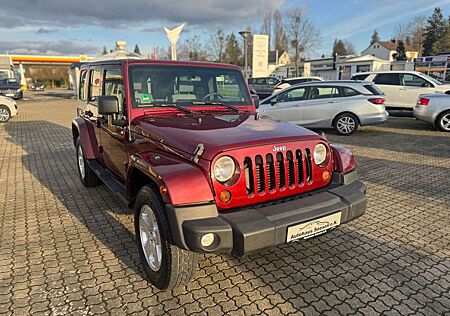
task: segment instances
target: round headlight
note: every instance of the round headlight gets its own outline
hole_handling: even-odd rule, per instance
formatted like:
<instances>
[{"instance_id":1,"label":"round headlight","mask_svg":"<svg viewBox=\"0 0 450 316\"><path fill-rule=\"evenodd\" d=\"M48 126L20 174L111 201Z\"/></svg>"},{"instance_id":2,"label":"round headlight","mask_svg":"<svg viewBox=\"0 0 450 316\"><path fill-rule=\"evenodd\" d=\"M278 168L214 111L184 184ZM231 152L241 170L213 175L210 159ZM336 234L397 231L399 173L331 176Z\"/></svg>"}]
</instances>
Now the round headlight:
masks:
<instances>
[{"instance_id":1,"label":"round headlight","mask_svg":"<svg viewBox=\"0 0 450 316\"><path fill-rule=\"evenodd\" d=\"M324 163L327 158L327 147L323 144L317 144L314 149L314 160L316 165L320 165Z\"/></svg>"},{"instance_id":2,"label":"round headlight","mask_svg":"<svg viewBox=\"0 0 450 316\"><path fill-rule=\"evenodd\" d=\"M235 163L233 159L231 157L227 156L223 156L217 160L214 166L213 170L215 178L220 182L225 182L232 178L233 175L235 171Z\"/></svg>"}]
</instances>

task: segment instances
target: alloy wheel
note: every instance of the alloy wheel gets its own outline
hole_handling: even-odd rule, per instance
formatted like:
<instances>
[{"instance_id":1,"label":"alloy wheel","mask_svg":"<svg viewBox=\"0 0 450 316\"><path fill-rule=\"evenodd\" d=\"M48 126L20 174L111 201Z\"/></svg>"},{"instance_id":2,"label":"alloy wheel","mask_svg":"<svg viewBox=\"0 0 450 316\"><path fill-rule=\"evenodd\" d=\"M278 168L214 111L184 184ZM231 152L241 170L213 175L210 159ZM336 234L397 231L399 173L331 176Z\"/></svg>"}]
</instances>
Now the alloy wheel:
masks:
<instances>
[{"instance_id":1,"label":"alloy wheel","mask_svg":"<svg viewBox=\"0 0 450 316\"><path fill-rule=\"evenodd\" d=\"M356 126L356 122L355 121L352 117L346 116L344 116L338 120L336 126L339 131L340 132L344 134L348 134L352 133Z\"/></svg>"},{"instance_id":2,"label":"alloy wheel","mask_svg":"<svg viewBox=\"0 0 450 316\"><path fill-rule=\"evenodd\" d=\"M440 124L442 128L446 131L450 131L450 113L446 113L448 114L443 115L440 120Z\"/></svg>"},{"instance_id":3,"label":"alloy wheel","mask_svg":"<svg viewBox=\"0 0 450 316\"><path fill-rule=\"evenodd\" d=\"M77 158L78 162L78 166L82 180L83 179L85 178L85 172L84 157L82 147L80 144L78 147L78 153Z\"/></svg>"},{"instance_id":4,"label":"alloy wheel","mask_svg":"<svg viewBox=\"0 0 450 316\"><path fill-rule=\"evenodd\" d=\"M156 272L160 270L162 259L162 246L158 223L155 215L153 211L150 206L144 204L141 208L139 218L139 229L141 245L146 260L149 266L152 270Z\"/></svg>"},{"instance_id":5,"label":"alloy wheel","mask_svg":"<svg viewBox=\"0 0 450 316\"><path fill-rule=\"evenodd\" d=\"M10 114L7 109L3 108L0 108L0 122L7 122L9 120L10 116Z\"/></svg>"}]
</instances>

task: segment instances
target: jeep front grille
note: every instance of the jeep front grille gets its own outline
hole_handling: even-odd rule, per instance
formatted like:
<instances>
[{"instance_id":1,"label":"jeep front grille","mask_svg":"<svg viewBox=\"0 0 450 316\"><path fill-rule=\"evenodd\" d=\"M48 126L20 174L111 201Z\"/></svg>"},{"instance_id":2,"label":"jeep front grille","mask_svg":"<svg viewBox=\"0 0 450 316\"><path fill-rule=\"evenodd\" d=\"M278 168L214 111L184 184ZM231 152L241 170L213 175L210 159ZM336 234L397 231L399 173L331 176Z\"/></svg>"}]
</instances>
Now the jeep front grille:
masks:
<instances>
[{"instance_id":1,"label":"jeep front grille","mask_svg":"<svg viewBox=\"0 0 450 316\"><path fill-rule=\"evenodd\" d=\"M290 150L284 152L278 152L275 156L270 153L264 156L260 155L253 157L245 157L244 162L244 170L246 182L246 187L247 195L251 196L255 194L263 195L269 192L272 193L278 190L279 191L303 185L305 180L309 183L312 181L312 163L311 152L308 148L303 151L299 149L294 152Z\"/></svg>"}]
</instances>

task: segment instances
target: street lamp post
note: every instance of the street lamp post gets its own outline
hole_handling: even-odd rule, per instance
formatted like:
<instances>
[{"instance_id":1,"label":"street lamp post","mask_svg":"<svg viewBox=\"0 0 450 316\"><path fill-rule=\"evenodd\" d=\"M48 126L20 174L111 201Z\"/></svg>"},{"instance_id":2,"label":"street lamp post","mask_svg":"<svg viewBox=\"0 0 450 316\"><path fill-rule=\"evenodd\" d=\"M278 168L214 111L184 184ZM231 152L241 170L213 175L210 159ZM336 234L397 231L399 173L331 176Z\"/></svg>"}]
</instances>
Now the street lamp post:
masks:
<instances>
[{"instance_id":1,"label":"street lamp post","mask_svg":"<svg viewBox=\"0 0 450 316\"><path fill-rule=\"evenodd\" d=\"M248 58L247 45L248 37L250 36L251 32L249 31L240 31L239 33L244 40L244 60L245 78L248 79Z\"/></svg>"}]
</instances>

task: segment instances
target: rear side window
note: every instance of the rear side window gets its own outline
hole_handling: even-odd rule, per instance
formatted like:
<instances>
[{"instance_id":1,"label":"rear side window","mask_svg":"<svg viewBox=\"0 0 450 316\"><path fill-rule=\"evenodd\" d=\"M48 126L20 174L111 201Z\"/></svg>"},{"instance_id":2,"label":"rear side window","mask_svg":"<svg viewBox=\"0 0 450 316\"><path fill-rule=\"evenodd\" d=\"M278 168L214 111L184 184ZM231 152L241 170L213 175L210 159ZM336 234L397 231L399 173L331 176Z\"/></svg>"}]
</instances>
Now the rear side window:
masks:
<instances>
[{"instance_id":1,"label":"rear side window","mask_svg":"<svg viewBox=\"0 0 450 316\"><path fill-rule=\"evenodd\" d=\"M361 74L359 75L355 75L350 78L350 80L364 80L370 75L368 74Z\"/></svg>"},{"instance_id":2,"label":"rear side window","mask_svg":"<svg viewBox=\"0 0 450 316\"><path fill-rule=\"evenodd\" d=\"M383 93L379 88L372 84L368 84L370 85L364 85L364 89L365 88L369 91L374 95L383 95Z\"/></svg>"},{"instance_id":3,"label":"rear side window","mask_svg":"<svg viewBox=\"0 0 450 316\"><path fill-rule=\"evenodd\" d=\"M400 74L396 73L387 73L385 74L378 74L375 78L374 82L375 84L392 85L400 85Z\"/></svg>"},{"instance_id":4,"label":"rear side window","mask_svg":"<svg viewBox=\"0 0 450 316\"><path fill-rule=\"evenodd\" d=\"M101 95L101 75L99 69L91 69L90 71L89 92L89 102L96 104L97 102L97 97Z\"/></svg>"},{"instance_id":5,"label":"rear side window","mask_svg":"<svg viewBox=\"0 0 450 316\"><path fill-rule=\"evenodd\" d=\"M311 99L318 99L333 98L338 97L340 96L339 91L336 87L311 87L311 91L310 96Z\"/></svg>"},{"instance_id":6,"label":"rear side window","mask_svg":"<svg viewBox=\"0 0 450 316\"><path fill-rule=\"evenodd\" d=\"M343 96L346 97L350 97L355 96L360 94L359 92L351 88L347 87L343 87L342 90Z\"/></svg>"},{"instance_id":7,"label":"rear side window","mask_svg":"<svg viewBox=\"0 0 450 316\"><path fill-rule=\"evenodd\" d=\"M87 72L86 70L82 70L80 75L79 92L79 99L85 101L86 99L86 82Z\"/></svg>"}]
</instances>

